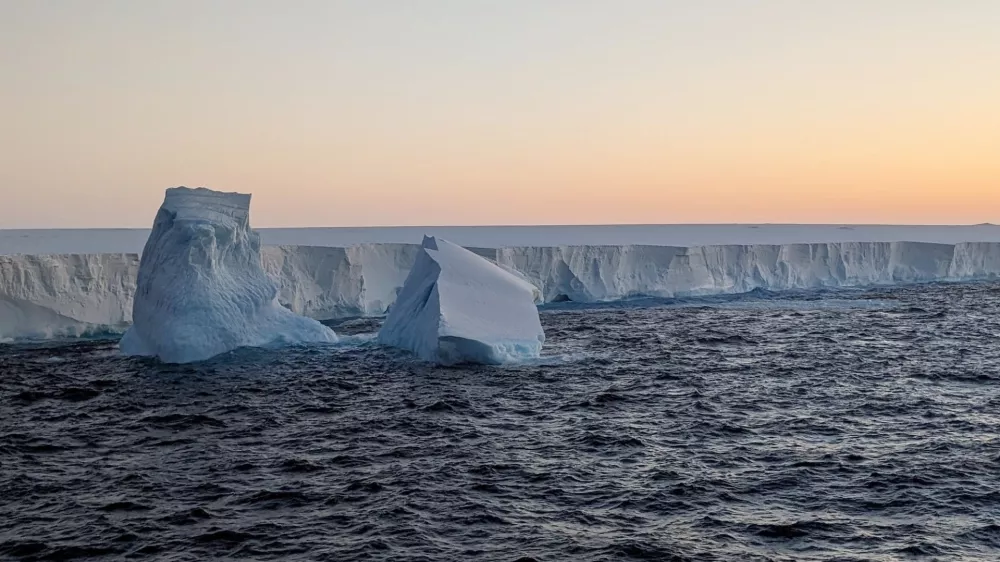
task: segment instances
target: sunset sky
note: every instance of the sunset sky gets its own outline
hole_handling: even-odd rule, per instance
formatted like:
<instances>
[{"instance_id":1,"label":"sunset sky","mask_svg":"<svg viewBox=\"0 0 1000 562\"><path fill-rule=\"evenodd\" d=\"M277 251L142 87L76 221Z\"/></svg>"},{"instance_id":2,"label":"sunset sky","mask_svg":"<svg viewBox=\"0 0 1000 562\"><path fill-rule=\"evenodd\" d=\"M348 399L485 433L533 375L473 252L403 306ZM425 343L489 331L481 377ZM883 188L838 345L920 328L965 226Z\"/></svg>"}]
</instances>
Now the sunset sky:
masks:
<instances>
[{"instance_id":1,"label":"sunset sky","mask_svg":"<svg viewBox=\"0 0 1000 562\"><path fill-rule=\"evenodd\" d=\"M148 227L167 187L184 185L253 193L254 226L668 223L886 223L941 224L1000 222L1000 0L0 0L0 228L55 227Z\"/></svg>"}]
</instances>

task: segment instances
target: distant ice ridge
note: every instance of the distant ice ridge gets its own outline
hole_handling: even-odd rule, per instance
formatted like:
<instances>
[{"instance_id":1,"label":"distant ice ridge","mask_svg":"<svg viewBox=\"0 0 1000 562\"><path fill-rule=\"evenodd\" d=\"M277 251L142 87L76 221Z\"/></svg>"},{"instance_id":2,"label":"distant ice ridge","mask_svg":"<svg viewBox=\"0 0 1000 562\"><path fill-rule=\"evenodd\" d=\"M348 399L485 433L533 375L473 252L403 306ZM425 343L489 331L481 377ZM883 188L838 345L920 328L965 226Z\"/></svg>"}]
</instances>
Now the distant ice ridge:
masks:
<instances>
[{"instance_id":1,"label":"distant ice ridge","mask_svg":"<svg viewBox=\"0 0 1000 562\"><path fill-rule=\"evenodd\" d=\"M426 237L404 284L378 336L379 343L408 350L427 361L444 364L474 363L483 364L501 364L539 357L544 337L535 303L536 289L529 283L468 250L444 240Z\"/></svg>"},{"instance_id":2,"label":"distant ice ridge","mask_svg":"<svg viewBox=\"0 0 1000 562\"><path fill-rule=\"evenodd\" d=\"M909 241L954 244L964 242L1000 242L1000 225L909 226L885 225L703 224L699 225L586 225L568 226L384 227L270 228L255 229L261 236L262 245L346 247L362 244L405 244L418 245L423 235L435 235L466 247L500 248L505 247L584 245L626 246L633 245L678 246L682 247L741 244L753 245L803 243L882 242ZM149 229L88 229L10 230L0 228L0 254L140 253L148 237Z\"/></svg>"},{"instance_id":3,"label":"distant ice ridge","mask_svg":"<svg viewBox=\"0 0 1000 562\"><path fill-rule=\"evenodd\" d=\"M313 319L300 316L278 304L276 285L262 268L259 238L249 225L250 195L217 192L202 188L182 188L168 189L143 252L138 272L133 310L133 323L120 342L121 351L128 355L155 356L166 362L181 363L203 360L240 347L256 347L279 343L319 343L337 341L334 332Z\"/></svg>"},{"instance_id":4,"label":"distant ice ridge","mask_svg":"<svg viewBox=\"0 0 1000 562\"><path fill-rule=\"evenodd\" d=\"M675 297L747 292L758 288L775 290L989 279L1000 277L1000 242L945 244L918 242L838 242L811 244L693 246L689 247L631 245L619 246L567 246L472 249L476 253L521 276L538 289L537 303L569 299L580 302L609 301L637 296ZM22 255L0 256L0 312L0 338L44 337L51 326L58 326L53 335L105 326L121 326L130 322L139 259L135 254L84 254L49 256ZM421 249L417 244L365 244L351 247L275 246L260 249L264 269L278 287L278 302L294 312L319 320L383 314L394 301Z\"/></svg>"}]
</instances>

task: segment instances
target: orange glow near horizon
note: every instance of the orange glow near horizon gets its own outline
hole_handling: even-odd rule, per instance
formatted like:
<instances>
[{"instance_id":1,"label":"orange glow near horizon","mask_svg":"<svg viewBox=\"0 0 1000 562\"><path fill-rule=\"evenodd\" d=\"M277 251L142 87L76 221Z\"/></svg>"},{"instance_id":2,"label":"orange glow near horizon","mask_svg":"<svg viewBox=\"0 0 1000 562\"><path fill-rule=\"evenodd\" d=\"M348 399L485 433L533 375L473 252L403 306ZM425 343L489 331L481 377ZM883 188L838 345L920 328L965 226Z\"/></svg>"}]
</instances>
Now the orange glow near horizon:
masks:
<instances>
[{"instance_id":1,"label":"orange glow near horizon","mask_svg":"<svg viewBox=\"0 0 1000 562\"><path fill-rule=\"evenodd\" d=\"M438 3L393 10L384 2L304 0L289 8L261 0L184 3L198 18L180 17L172 2L152 0L139 6L117 0L95 0L100 10L70 3L8 3L0 7L0 104L8 110L0 135L0 227L147 227L167 186L184 185L253 193L254 226L738 223L969 224L1000 221L1000 7L1000 2L848 1L819 6L796 2L725 0L715 8L683 2L640 0L627 11L607 2L568 12L552 4L516 0L493 7Z\"/></svg>"}]
</instances>

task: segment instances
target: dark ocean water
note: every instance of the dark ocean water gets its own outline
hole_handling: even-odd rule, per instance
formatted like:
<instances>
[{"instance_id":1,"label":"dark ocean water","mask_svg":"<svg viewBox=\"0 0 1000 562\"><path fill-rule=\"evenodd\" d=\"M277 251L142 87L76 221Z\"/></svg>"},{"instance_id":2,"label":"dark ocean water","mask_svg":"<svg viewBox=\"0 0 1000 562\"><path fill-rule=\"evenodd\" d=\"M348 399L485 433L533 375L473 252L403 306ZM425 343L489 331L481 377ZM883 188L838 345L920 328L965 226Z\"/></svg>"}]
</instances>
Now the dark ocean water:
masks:
<instances>
[{"instance_id":1,"label":"dark ocean water","mask_svg":"<svg viewBox=\"0 0 1000 562\"><path fill-rule=\"evenodd\" d=\"M601 307L558 306L543 311L548 356L538 364L503 368L433 368L363 340L331 348L240 351L209 363L177 367L117 356L114 340L0 346L0 559L49 560L454 560L1000 560L1000 284L966 284L681 301L648 300ZM372 333L379 321L359 320L337 326L340 333Z\"/></svg>"}]
</instances>

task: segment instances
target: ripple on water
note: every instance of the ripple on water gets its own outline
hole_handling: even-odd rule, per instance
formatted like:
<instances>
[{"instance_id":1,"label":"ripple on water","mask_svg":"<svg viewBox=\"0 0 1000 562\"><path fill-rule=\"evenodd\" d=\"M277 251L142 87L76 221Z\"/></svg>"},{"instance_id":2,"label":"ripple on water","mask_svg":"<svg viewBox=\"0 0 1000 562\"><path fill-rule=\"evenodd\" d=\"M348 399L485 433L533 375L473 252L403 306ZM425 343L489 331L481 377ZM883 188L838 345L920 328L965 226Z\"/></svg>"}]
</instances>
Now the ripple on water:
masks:
<instances>
[{"instance_id":1,"label":"ripple on water","mask_svg":"<svg viewBox=\"0 0 1000 562\"><path fill-rule=\"evenodd\" d=\"M30 560L94 559L423 560L795 560L1000 559L1000 335L1000 284L965 284L670 300L652 299L587 307L567 302L542 309L548 342L543 359L514 366L435 368L373 344L378 319L353 319L337 323L343 344L318 348L242 350L199 365L171 366L117 355L113 340L0 347L0 557Z\"/></svg>"}]
</instances>

